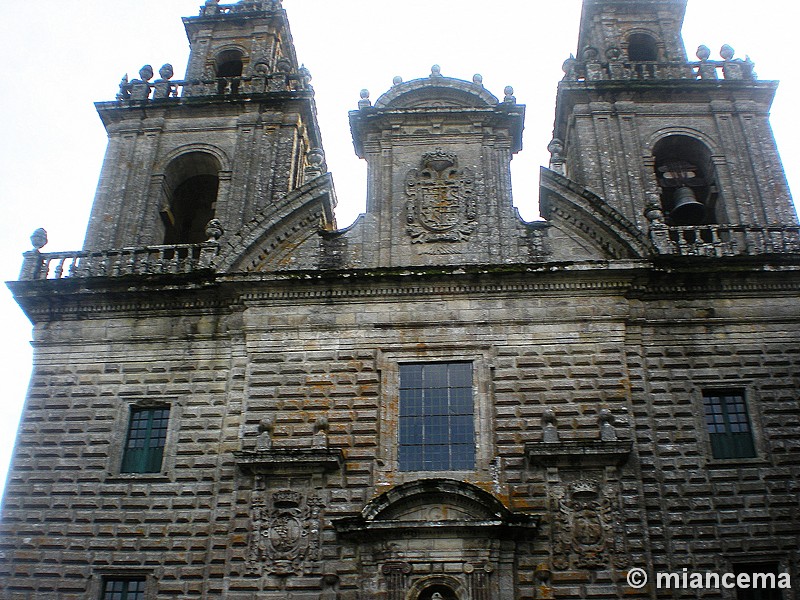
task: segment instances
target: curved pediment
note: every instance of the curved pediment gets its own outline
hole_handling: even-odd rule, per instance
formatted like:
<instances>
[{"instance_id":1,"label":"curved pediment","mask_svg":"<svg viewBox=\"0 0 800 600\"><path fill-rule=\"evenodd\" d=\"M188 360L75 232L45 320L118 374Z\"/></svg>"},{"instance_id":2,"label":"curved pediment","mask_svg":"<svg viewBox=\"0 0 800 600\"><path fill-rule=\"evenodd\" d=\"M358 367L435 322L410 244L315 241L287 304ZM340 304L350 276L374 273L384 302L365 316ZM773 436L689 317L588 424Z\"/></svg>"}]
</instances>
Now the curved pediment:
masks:
<instances>
[{"instance_id":1,"label":"curved pediment","mask_svg":"<svg viewBox=\"0 0 800 600\"><path fill-rule=\"evenodd\" d=\"M278 206L272 205L264 209L241 231L230 238L215 261L215 266L219 272L266 272L282 270L289 266L301 266L304 261L317 262L316 246L306 257L302 250L305 243L317 237L325 224L334 223L333 210L335 199L330 174L325 174L310 181L293 191Z\"/></svg>"},{"instance_id":2,"label":"curved pediment","mask_svg":"<svg viewBox=\"0 0 800 600\"><path fill-rule=\"evenodd\" d=\"M498 99L484 88L482 84L446 77L433 75L429 77L396 84L376 101L375 108L386 109L435 108L481 108L494 107L499 103Z\"/></svg>"},{"instance_id":3,"label":"curved pediment","mask_svg":"<svg viewBox=\"0 0 800 600\"><path fill-rule=\"evenodd\" d=\"M467 519L476 520L503 519L511 513L503 504L492 495L473 485L453 480L439 479L424 479L404 484L392 489L371 501L361 513L366 521L386 521L390 520L405 521L437 521Z\"/></svg>"},{"instance_id":4,"label":"curved pediment","mask_svg":"<svg viewBox=\"0 0 800 600\"><path fill-rule=\"evenodd\" d=\"M543 167L541 171L540 194L540 213L566 238L561 242L561 246L570 241L585 254L593 253L597 259L646 258L656 253L648 237L624 216L595 194L563 176ZM560 249L554 246L553 253L557 258ZM558 258L572 258L566 255Z\"/></svg>"},{"instance_id":5,"label":"curved pediment","mask_svg":"<svg viewBox=\"0 0 800 600\"><path fill-rule=\"evenodd\" d=\"M446 531L457 538L470 537L481 537L486 539L517 538L535 535L539 519L533 515L513 512L491 494L469 483L447 479L423 479L399 485L371 500L364 508L358 517L338 520L334 524L340 535L351 536L364 541L372 541L378 539L395 539L408 533L416 539L438 538Z\"/></svg>"}]
</instances>

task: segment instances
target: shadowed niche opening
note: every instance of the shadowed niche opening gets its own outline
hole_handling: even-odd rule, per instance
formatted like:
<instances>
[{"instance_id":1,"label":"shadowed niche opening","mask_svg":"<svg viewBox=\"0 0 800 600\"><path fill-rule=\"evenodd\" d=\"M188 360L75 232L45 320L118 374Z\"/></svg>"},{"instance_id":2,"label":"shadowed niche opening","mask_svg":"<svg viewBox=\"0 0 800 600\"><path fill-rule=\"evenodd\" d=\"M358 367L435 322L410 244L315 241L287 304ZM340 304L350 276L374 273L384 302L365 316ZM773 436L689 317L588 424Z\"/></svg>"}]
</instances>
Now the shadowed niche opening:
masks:
<instances>
[{"instance_id":1,"label":"shadowed niche opening","mask_svg":"<svg viewBox=\"0 0 800 600\"><path fill-rule=\"evenodd\" d=\"M240 77L243 72L243 55L241 51L237 50L225 50L216 57L216 73L217 77Z\"/></svg>"},{"instance_id":2,"label":"shadowed niche opening","mask_svg":"<svg viewBox=\"0 0 800 600\"><path fill-rule=\"evenodd\" d=\"M449 586L441 584L435 584L425 588L417 597L417 600L459 600L458 596Z\"/></svg>"},{"instance_id":3,"label":"shadowed niche opening","mask_svg":"<svg viewBox=\"0 0 800 600\"><path fill-rule=\"evenodd\" d=\"M654 62L658 60L658 46L656 40L650 35L642 33L633 33L628 40L628 57L631 62Z\"/></svg>"},{"instance_id":4,"label":"shadowed niche opening","mask_svg":"<svg viewBox=\"0 0 800 600\"><path fill-rule=\"evenodd\" d=\"M673 135L659 141L652 150L655 161L655 173L661 192L661 204L669 224L679 226L712 224L717 222L715 212L717 197L717 190L715 170L709 149L699 140L683 135Z\"/></svg>"},{"instance_id":5,"label":"shadowed niche opening","mask_svg":"<svg viewBox=\"0 0 800 600\"><path fill-rule=\"evenodd\" d=\"M172 161L165 172L165 200L162 215L165 225L164 244L196 244L206 241L205 227L214 216L219 185L220 164L214 156L201 152L192 152L181 156Z\"/></svg>"}]
</instances>

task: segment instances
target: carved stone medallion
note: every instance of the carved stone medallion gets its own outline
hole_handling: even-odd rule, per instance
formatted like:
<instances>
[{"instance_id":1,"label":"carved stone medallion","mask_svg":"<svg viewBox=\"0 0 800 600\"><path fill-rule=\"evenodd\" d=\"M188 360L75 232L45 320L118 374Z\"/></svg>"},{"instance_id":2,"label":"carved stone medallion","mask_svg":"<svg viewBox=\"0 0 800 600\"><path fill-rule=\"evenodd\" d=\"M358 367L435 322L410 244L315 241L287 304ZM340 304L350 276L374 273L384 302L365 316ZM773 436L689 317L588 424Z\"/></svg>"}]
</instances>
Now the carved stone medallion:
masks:
<instances>
[{"instance_id":1,"label":"carved stone medallion","mask_svg":"<svg viewBox=\"0 0 800 600\"><path fill-rule=\"evenodd\" d=\"M619 504L614 486L608 484L602 485L592 479L580 479L567 485L556 486L552 493L552 508L553 522L552 529L553 565L556 569L563 570L574 568L599 568L613 565L618 568L624 568L627 564L624 537L620 522Z\"/></svg>"},{"instance_id":2,"label":"carved stone medallion","mask_svg":"<svg viewBox=\"0 0 800 600\"><path fill-rule=\"evenodd\" d=\"M322 527L321 516L323 505L320 499L313 497L306 499L302 493L290 490L283 490L272 493L270 501L256 500L253 505L253 527L248 564L250 572L257 573L265 572L269 574L281 576L304 573L310 562L319 560Z\"/></svg>"},{"instance_id":3,"label":"carved stone medallion","mask_svg":"<svg viewBox=\"0 0 800 600\"><path fill-rule=\"evenodd\" d=\"M414 243L439 242L458 242L464 240L476 227L476 211L474 193L474 176L468 168L457 169L457 155L437 148L435 152L423 154L421 168L410 171L406 180L407 208L407 231Z\"/></svg>"}]
</instances>

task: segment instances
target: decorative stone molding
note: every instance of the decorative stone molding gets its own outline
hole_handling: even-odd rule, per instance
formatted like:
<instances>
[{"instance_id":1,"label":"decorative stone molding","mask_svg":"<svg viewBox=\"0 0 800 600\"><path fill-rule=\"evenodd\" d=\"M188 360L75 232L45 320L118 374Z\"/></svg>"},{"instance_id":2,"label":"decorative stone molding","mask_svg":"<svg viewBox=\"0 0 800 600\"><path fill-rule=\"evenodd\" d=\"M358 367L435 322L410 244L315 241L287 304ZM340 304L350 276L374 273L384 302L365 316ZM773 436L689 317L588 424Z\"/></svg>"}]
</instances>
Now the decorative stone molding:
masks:
<instances>
[{"instance_id":1,"label":"decorative stone molding","mask_svg":"<svg viewBox=\"0 0 800 600\"><path fill-rule=\"evenodd\" d=\"M549 467L574 467L572 468L607 466L621 466L627 461L632 450L632 441L586 440L577 440L575 441L557 441L529 442L525 444L525 452L531 464Z\"/></svg>"},{"instance_id":2,"label":"decorative stone molding","mask_svg":"<svg viewBox=\"0 0 800 600\"><path fill-rule=\"evenodd\" d=\"M263 450L234 452L235 461L241 470L248 473L257 474L327 472L338 471L344 463L344 456L341 449L317 448L272 448Z\"/></svg>"}]
</instances>

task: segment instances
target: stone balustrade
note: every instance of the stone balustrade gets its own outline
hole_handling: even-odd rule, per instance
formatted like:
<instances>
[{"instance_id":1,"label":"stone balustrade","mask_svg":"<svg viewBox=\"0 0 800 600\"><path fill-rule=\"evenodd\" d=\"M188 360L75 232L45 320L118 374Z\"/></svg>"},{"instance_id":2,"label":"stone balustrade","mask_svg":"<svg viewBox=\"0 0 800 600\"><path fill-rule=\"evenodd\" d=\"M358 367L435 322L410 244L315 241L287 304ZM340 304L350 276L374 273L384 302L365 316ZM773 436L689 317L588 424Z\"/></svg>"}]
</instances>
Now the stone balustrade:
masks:
<instances>
[{"instance_id":1,"label":"stone balustrade","mask_svg":"<svg viewBox=\"0 0 800 600\"><path fill-rule=\"evenodd\" d=\"M284 73L280 72L248 77L223 77L204 80L185 81L181 80L157 80L153 82L138 80L128 82L123 79L116 99L121 102L130 102L154 100L165 100L182 97L223 96L248 95L281 92L293 92L311 90L309 83L310 77L302 71L297 73Z\"/></svg>"},{"instance_id":2,"label":"stone balustrade","mask_svg":"<svg viewBox=\"0 0 800 600\"><path fill-rule=\"evenodd\" d=\"M185 274L211 268L213 259L218 253L219 245L215 242L208 242L201 244L187 245L154 246L138 248L127 248L96 252L79 251L43 253L36 249L25 253L19 280L25 281L101 277L119 277L130 275Z\"/></svg>"},{"instance_id":3,"label":"stone balustrade","mask_svg":"<svg viewBox=\"0 0 800 600\"><path fill-rule=\"evenodd\" d=\"M721 257L750 255L800 253L800 226L761 226L739 225L706 225L702 226L686 226L652 229L651 234L660 253L684 256Z\"/></svg>"},{"instance_id":4,"label":"stone balustrade","mask_svg":"<svg viewBox=\"0 0 800 600\"><path fill-rule=\"evenodd\" d=\"M211 269L220 247L216 240L200 244L188 245L167 245L117 249L97 252L80 251L43 253L36 249L24 253L24 259L19 279L23 281L50 280L101 277L120 277L134 275L185 274ZM800 226L703 225L705 226L655 227L650 232L655 246L660 254L685 256L720 257L773 254L800 254Z\"/></svg>"},{"instance_id":5,"label":"stone balustrade","mask_svg":"<svg viewBox=\"0 0 800 600\"><path fill-rule=\"evenodd\" d=\"M754 64L748 60L740 60L720 61L708 60L692 62L629 62L625 61L587 62L570 59L564 64L564 81L591 81L614 80L620 81L643 80L755 80Z\"/></svg>"},{"instance_id":6,"label":"stone balustrade","mask_svg":"<svg viewBox=\"0 0 800 600\"><path fill-rule=\"evenodd\" d=\"M200 10L200 16L230 15L244 13L249 13L263 11L272 11L281 9L281 0L246 0L232 4L220 5L217 0L208 0Z\"/></svg>"}]
</instances>

